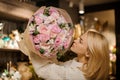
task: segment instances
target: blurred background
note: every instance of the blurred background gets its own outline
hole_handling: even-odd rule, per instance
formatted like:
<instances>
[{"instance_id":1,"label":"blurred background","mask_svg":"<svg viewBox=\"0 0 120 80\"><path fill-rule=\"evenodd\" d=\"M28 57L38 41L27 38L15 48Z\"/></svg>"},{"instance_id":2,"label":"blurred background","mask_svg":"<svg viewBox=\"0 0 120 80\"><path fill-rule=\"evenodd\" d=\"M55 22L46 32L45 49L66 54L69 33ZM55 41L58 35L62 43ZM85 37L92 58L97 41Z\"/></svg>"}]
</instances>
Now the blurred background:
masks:
<instances>
[{"instance_id":1,"label":"blurred background","mask_svg":"<svg viewBox=\"0 0 120 80\"><path fill-rule=\"evenodd\" d=\"M1 74L5 71L3 70L8 68L8 62L9 64L12 63L14 67L15 66L16 66L20 68L19 71L24 70L22 71L26 73L26 69L29 71L32 70L32 75L31 73L27 73L29 78L27 79L29 80L38 80L38 79L33 70L31 67L31 65L27 56L23 54L22 53L19 49L17 42L18 40L19 42L19 34L23 33L27 25L29 19L33 14L36 11L42 6L53 6L61 8L66 10L70 15L73 21L74 25L75 34L74 35L74 39L76 39L87 30L91 28L93 28L97 30L103 34L108 40L110 45L109 47L110 51L109 56L110 54L110 80L120 80L119 78L120 74L120 22L119 24L120 18L120 8L119 10L120 5L120 1L118 0L0 0L0 70ZM72 58L76 56L76 55L71 52L67 51L69 52L69 57L67 58L63 56L58 60L63 61L64 61ZM20 66L25 66L21 68Z\"/></svg>"}]
</instances>

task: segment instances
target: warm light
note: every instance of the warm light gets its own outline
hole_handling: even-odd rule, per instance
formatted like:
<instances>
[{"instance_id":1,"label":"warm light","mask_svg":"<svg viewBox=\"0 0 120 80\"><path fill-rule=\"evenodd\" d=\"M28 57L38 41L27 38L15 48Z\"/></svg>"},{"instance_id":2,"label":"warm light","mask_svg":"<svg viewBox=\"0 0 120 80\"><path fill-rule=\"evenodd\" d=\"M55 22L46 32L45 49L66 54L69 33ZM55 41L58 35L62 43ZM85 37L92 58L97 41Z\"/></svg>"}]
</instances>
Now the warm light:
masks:
<instances>
[{"instance_id":1,"label":"warm light","mask_svg":"<svg viewBox=\"0 0 120 80\"><path fill-rule=\"evenodd\" d=\"M83 10L79 10L79 14L84 14L86 12Z\"/></svg>"},{"instance_id":2,"label":"warm light","mask_svg":"<svg viewBox=\"0 0 120 80\"><path fill-rule=\"evenodd\" d=\"M4 25L2 24L4 23L0 23L0 26Z\"/></svg>"},{"instance_id":3,"label":"warm light","mask_svg":"<svg viewBox=\"0 0 120 80\"><path fill-rule=\"evenodd\" d=\"M3 28L3 23L0 23L0 30L4 29Z\"/></svg>"},{"instance_id":4,"label":"warm light","mask_svg":"<svg viewBox=\"0 0 120 80\"><path fill-rule=\"evenodd\" d=\"M112 46L110 46L110 50L112 51L114 47Z\"/></svg>"},{"instance_id":5,"label":"warm light","mask_svg":"<svg viewBox=\"0 0 120 80\"><path fill-rule=\"evenodd\" d=\"M98 21L98 18L96 17L93 19L96 21Z\"/></svg>"},{"instance_id":6,"label":"warm light","mask_svg":"<svg viewBox=\"0 0 120 80\"><path fill-rule=\"evenodd\" d=\"M71 0L69 3L69 7L73 8L71 7L73 7L73 2Z\"/></svg>"},{"instance_id":7,"label":"warm light","mask_svg":"<svg viewBox=\"0 0 120 80\"><path fill-rule=\"evenodd\" d=\"M83 0L80 0L79 5L79 14L84 14L85 13L84 9L84 5Z\"/></svg>"},{"instance_id":8,"label":"warm light","mask_svg":"<svg viewBox=\"0 0 120 80\"><path fill-rule=\"evenodd\" d=\"M81 33L81 28L80 24L76 24L75 27L74 39L76 39L80 37Z\"/></svg>"}]
</instances>

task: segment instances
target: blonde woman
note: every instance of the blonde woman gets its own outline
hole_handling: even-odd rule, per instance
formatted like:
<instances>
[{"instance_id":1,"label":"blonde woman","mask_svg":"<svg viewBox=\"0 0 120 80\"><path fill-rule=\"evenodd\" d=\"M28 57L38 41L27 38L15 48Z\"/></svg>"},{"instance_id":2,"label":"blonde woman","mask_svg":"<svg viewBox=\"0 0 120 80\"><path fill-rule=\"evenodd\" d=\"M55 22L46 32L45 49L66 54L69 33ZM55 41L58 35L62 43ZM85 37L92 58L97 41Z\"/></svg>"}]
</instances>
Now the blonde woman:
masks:
<instances>
[{"instance_id":1,"label":"blonde woman","mask_svg":"<svg viewBox=\"0 0 120 80\"><path fill-rule=\"evenodd\" d=\"M38 76L46 80L108 80L109 66L109 53L108 42L104 36L100 33L94 30L88 30L87 32L82 35L79 39L75 40L71 48L70 47L71 51L72 51L77 54L77 57L72 60L62 63L57 62L57 63L49 59L41 58L29 50L29 56L30 58L36 73L37 73ZM24 50L21 47L22 51ZM23 51L26 52L28 51ZM24 43L23 41L22 43Z\"/></svg>"},{"instance_id":2,"label":"blonde woman","mask_svg":"<svg viewBox=\"0 0 120 80\"><path fill-rule=\"evenodd\" d=\"M80 39L75 40L73 46L72 45L71 50L77 54L78 55L77 59L79 60L77 61L83 64L81 69L79 69L83 71L86 78L86 79L91 80L106 80L108 79L109 69L109 53L108 42L104 36L98 32L94 30L89 30L84 34L79 38Z\"/></svg>"}]
</instances>

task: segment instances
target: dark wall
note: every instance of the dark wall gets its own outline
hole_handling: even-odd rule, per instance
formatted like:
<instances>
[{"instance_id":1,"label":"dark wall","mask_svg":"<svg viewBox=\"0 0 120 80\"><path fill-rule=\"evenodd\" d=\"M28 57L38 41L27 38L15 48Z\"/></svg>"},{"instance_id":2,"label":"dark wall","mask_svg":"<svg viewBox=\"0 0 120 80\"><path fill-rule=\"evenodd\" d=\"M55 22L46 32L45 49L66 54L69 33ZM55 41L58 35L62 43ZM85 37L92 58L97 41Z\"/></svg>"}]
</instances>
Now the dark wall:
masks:
<instances>
[{"instance_id":1,"label":"dark wall","mask_svg":"<svg viewBox=\"0 0 120 80\"><path fill-rule=\"evenodd\" d=\"M36 6L40 7L43 6L51 6L58 7L59 5L59 0L38 0L36 4Z\"/></svg>"},{"instance_id":2,"label":"dark wall","mask_svg":"<svg viewBox=\"0 0 120 80\"><path fill-rule=\"evenodd\" d=\"M96 5L89 6L85 6L85 11L86 13L100 11L112 9L116 9L118 5L119 7L120 3L120 2L111 2L113 3L108 3Z\"/></svg>"},{"instance_id":3,"label":"dark wall","mask_svg":"<svg viewBox=\"0 0 120 80\"><path fill-rule=\"evenodd\" d=\"M116 46L117 50L116 54L117 58L116 65L117 65L116 70L117 68L116 72L117 70L116 74L117 80L120 80L120 3L116 6L115 11L115 16L116 14L115 18L116 22L115 21L116 27L116 42L117 42Z\"/></svg>"}]
</instances>

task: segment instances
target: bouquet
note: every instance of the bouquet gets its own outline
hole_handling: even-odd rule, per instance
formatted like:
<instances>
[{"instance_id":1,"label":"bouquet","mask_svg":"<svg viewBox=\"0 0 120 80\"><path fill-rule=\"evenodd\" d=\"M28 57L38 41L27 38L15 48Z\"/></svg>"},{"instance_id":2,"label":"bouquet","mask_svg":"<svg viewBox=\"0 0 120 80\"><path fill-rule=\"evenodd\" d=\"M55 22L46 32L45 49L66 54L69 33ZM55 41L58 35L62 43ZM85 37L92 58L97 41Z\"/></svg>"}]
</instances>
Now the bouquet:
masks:
<instances>
[{"instance_id":1,"label":"bouquet","mask_svg":"<svg viewBox=\"0 0 120 80\"><path fill-rule=\"evenodd\" d=\"M73 39L73 26L72 21L70 17L65 10L59 9L60 8L50 7L41 7L29 20L27 27L24 33L25 33L24 38L25 38L25 42L30 51L34 52L35 53L40 56L50 58L52 57L61 55L65 53L69 48Z\"/></svg>"}]
</instances>

